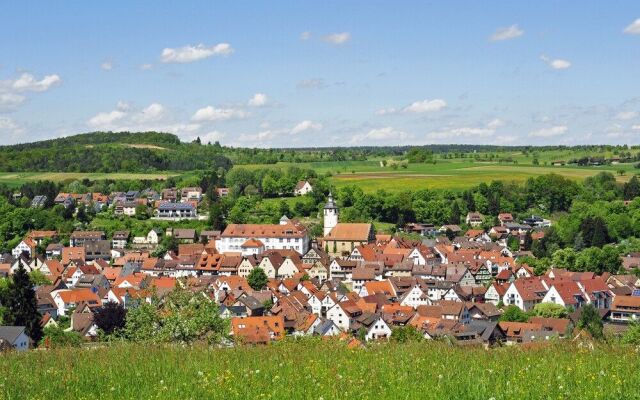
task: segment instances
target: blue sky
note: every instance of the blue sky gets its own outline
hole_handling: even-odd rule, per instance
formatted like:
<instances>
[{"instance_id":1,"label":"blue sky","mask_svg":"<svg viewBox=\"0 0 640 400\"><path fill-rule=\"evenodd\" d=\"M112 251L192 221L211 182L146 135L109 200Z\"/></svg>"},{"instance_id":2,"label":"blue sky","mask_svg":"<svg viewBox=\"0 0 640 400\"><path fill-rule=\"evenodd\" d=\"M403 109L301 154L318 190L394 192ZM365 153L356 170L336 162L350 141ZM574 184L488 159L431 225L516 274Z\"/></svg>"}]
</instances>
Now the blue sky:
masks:
<instances>
[{"instance_id":1,"label":"blue sky","mask_svg":"<svg viewBox=\"0 0 640 400\"><path fill-rule=\"evenodd\" d=\"M526 2L470 1L292 1L262 2L162 1L58 2L2 2L0 10L0 144L24 142L98 130L160 130L175 133L185 140L219 141L225 145L266 147L456 143L517 145L521 144L640 144L640 1Z\"/></svg>"}]
</instances>

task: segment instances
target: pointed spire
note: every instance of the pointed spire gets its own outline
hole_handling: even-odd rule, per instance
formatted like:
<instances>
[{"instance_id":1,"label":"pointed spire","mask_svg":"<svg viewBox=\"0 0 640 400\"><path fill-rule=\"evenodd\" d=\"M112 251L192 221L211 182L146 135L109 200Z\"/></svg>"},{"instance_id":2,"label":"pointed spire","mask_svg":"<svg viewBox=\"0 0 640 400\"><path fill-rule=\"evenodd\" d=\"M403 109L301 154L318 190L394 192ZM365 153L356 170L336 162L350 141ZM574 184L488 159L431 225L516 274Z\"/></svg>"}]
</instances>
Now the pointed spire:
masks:
<instances>
[{"instance_id":1,"label":"pointed spire","mask_svg":"<svg viewBox=\"0 0 640 400\"><path fill-rule=\"evenodd\" d=\"M334 201L331 191L330 191L327 202L324 208L325 209L337 209L337 207Z\"/></svg>"}]
</instances>

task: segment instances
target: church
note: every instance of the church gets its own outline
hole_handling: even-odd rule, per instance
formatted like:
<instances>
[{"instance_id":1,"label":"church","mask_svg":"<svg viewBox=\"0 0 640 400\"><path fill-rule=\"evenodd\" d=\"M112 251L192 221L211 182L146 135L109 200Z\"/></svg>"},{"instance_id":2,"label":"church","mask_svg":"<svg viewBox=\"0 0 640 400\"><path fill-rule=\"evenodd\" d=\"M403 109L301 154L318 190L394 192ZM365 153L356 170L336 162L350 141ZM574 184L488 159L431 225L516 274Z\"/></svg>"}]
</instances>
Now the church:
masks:
<instances>
[{"instance_id":1,"label":"church","mask_svg":"<svg viewBox=\"0 0 640 400\"><path fill-rule=\"evenodd\" d=\"M323 210L324 236L322 240L323 247L328 254L335 257L344 256L348 256L353 250L357 246L375 242L375 233L373 229L373 225L369 223L339 223L339 210L335 202L331 193L329 193L328 200Z\"/></svg>"}]
</instances>

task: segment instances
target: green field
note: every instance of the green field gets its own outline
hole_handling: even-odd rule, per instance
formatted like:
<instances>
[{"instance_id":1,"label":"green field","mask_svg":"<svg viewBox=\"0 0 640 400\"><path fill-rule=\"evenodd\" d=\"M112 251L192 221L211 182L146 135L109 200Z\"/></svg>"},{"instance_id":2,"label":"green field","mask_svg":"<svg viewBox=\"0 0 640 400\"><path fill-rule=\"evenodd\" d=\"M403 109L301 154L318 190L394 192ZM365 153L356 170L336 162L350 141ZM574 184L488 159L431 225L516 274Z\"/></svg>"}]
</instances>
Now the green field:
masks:
<instances>
[{"instance_id":1,"label":"green field","mask_svg":"<svg viewBox=\"0 0 640 400\"><path fill-rule=\"evenodd\" d=\"M168 172L146 173L92 173L70 172L0 172L0 182L12 186L18 186L30 181L47 180L57 182L79 180L83 179L98 180L112 179L113 180L154 180L158 179L163 180L173 176L180 176L182 173Z\"/></svg>"},{"instance_id":2,"label":"green field","mask_svg":"<svg viewBox=\"0 0 640 400\"><path fill-rule=\"evenodd\" d=\"M437 342L401 344L375 344L365 349L348 349L344 343L318 340L305 340L298 343L291 342L262 347L246 347L231 349L211 349L204 347L118 345L108 348L55 350L3 355L0 359L0 398L9 400L62 398L67 399L411 399L620 399L640 398L640 359L634 349L626 347L597 347L590 351L566 343L528 349L514 346L488 350L478 347L456 347Z\"/></svg>"},{"instance_id":3,"label":"green field","mask_svg":"<svg viewBox=\"0 0 640 400\"><path fill-rule=\"evenodd\" d=\"M530 157L518 164L500 164L496 162L474 162L468 159L448 160L439 160L434 164L410 164L405 168L394 169L388 166L382 167L379 160L305 163L296 164L290 163L281 163L269 165L243 165L238 167L253 169L260 168L278 168L285 169L290 166L313 169L319 174L330 172L332 183L338 187L355 184L367 192L373 192L382 189L389 191L395 191L425 189L441 189L462 190L476 185L482 182L488 183L494 180L512 181L521 183L532 177L551 173L555 173L576 180L581 180L604 171L615 174L618 181L624 182L640 170L634 168L632 164L609 165L594 167L563 166L559 167L548 165L533 166ZM624 175L618 175L618 170L624 170Z\"/></svg>"}]
</instances>

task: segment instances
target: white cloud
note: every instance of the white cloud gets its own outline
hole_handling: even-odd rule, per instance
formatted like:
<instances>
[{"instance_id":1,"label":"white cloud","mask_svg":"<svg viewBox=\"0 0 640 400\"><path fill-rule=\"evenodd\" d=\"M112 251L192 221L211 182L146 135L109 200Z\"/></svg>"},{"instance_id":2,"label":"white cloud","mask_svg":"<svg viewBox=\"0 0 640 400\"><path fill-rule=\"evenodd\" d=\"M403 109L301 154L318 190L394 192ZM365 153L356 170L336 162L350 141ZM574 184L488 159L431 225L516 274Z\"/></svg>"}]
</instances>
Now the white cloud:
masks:
<instances>
[{"instance_id":1,"label":"white cloud","mask_svg":"<svg viewBox=\"0 0 640 400\"><path fill-rule=\"evenodd\" d=\"M24 129L14 122L11 118L5 117L0 117L0 134L4 140L4 141L9 142L14 142L18 141L24 132Z\"/></svg>"},{"instance_id":2,"label":"white cloud","mask_svg":"<svg viewBox=\"0 0 640 400\"><path fill-rule=\"evenodd\" d=\"M640 125L633 125L632 128L632 130L640 130Z\"/></svg>"},{"instance_id":3,"label":"white cloud","mask_svg":"<svg viewBox=\"0 0 640 400\"><path fill-rule=\"evenodd\" d=\"M404 108L403 111L409 113L426 113L439 111L446 107L447 105L446 101L439 99L435 99L431 100L427 100L417 101Z\"/></svg>"},{"instance_id":4,"label":"white cloud","mask_svg":"<svg viewBox=\"0 0 640 400\"><path fill-rule=\"evenodd\" d=\"M375 113L376 115L380 115L380 116L384 115L388 115L397 113L398 110L396 108L392 107L388 108L385 108L376 110Z\"/></svg>"},{"instance_id":5,"label":"white cloud","mask_svg":"<svg viewBox=\"0 0 640 400\"><path fill-rule=\"evenodd\" d=\"M139 69L143 71L149 70L152 69L153 65L149 63L147 63L139 66Z\"/></svg>"},{"instance_id":6,"label":"white cloud","mask_svg":"<svg viewBox=\"0 0 640 400\"><path fill-rule=\"evenodd\" d=\"M397 130L392 127L388 126L387 127L377 128L372 129L366 133L362 134L354 135L351 140L351 144L355 144L372 141L390 141L397 144L407 139L410 135L403 131Z\"/></svg>"},{"instance_id":7,"label":"white cloud","mask_svg":"<svg viewBox=\"0 0 640 400\"><path fill-rule=\"evenodd\" d=\"M26 99L26 97L20 94L8 92L9 93L0 93L0 110L10 110L15 108L22 104Z\"/></svg>"},{"instance_id":8,"label":"white cloud","mask_svg":"<svg viewBox=\"0 0 640 400\"><path fill-rule=\"evenodd\" d=\"M311 38L311 32L307 31L300 33L300 39L303 40L307 40Z\"/></svg>"},{"instance_id":9,"label":"white cloud","mask_svg":"<svg viewBox=\"0 0 640 400\"><path fill-rule=\"evenodd\" d=\"M157 103L153 103L145 108L138 114L133 117L135 122L144 123L153 122L161 120L165 116L166 112L165 107L161 104Z\"/></svg>"},{"instance_id":10,"label":"white cloud","mask_svg":"<svg viewBox=\"0 0 640 400\"><path fill-rule=\"evenodd\" d=\"M202 143L206 143L210 142L213 143L217 141L219 141L225 138L226 134L222 132L215 130L198 136L201 138Z\"/></svg>"},{"instance_id":11,"label":"white cloud","mask_svg":"<svg viewBox=\"0 0 640 400\"><path fill-rule=\"evenodd\" d=\"M498 118L497 118L495 119L494 119L487 124L487 127L494 130L500 127L504 126L504 121Z\"/></svg>"},{"instance_id":12,"label":"white cloud","mask_svg":"<svg viewBox=\"0 0 640 400\"><path fill-rule=\"evenodd\" d=\"M555 137L563 135L568 131L568 127L564 125L556 125L556 126L545 128L530 132L529 135L530 137L547 138Z\"/></svg>"},{"instance_id":13,"label":"white cloud","mask_svg":"<svg viewBox=\"0 0 640 400\"><path fill-rule=\"evenodd\" d=\"M639 35L640 35L640 18L638 18L625 28L624 33L628 34Z\"/></svg>"},{"instance_id":14,"label":"white cloud","mask_svg":"<svg viewBox=\"0 0 640 400\"><path fill-rule=\"evenodd\" d=\"M207 106L196 111L196 112L192 117L192 121L222 121L234 119L242 119L248 117L248 113L240 109L234 108L218 108L211 106Z\"/></svg>"},{"instance_id":15,"label":"white cloud","mask_svg":"<svg viewBox=\"0 0 640 400\"><path fill-rule=\"evenodd\" d=\"M103 62L100 67L101 67L102 70L109 71L113 69L113 64L109 61L105 61L107 62Z\"/></svg>"},{"instance_id":16,"label":"white cloud","mask_svg":"<svg viewBox=\"0 0 640 400\"><path fill-rule=\"evenodd\" d=\"M24 91L43 92L60 83L61 81L60 77L56 74L46 76L40 80L38 80L31 74L27 73L23 73L20 77L11 83L12 88L17 91Z\"/></svg>"},{"instance_id":17,"label":"white cloud","mask_svg":"<svg viewBox=\"0 0 640 400\"><path fill-rule=\"evenodd\" d=\"M220 43L212 46L205 46L204 44L200 44L193 46L188 45L180 48L164 48L161 55L161 61L164 63L188 63L197 61L214 56L225 56L234 52L234 50L229 43Z\"/></svg>"},{"instance_id":18,"label":"white cloud","mask_svg":"<svg viewBox=\"0 0 640 400\"><path fill-rule=\"evenodd\" d=\"M177 134L186 139L195 139L197 132L202 126L197 123L183 123L173 120L166 107L159 103L155 102L141 109L135 108L123 101L120 101L114 110L106 112L100 112L87 121L87 125L91 128L96 130L120 132L125 131L135 132L154 131L168 132Z\"/></svg>"},{"instance_id":19,"label":"white cloud","mask_svg":"<svg viewBox=\"0 0 640 400\"><path fill-rule=\"evenodd\" d=\"M545 55L541 55L540 58L543 61L552 68L558 70L568 69L571 65L572 64L568 61L563 59L551 59Z\"/></svg>"},{"instance_id":20,"label":"white cloud","mask_svg":"<svg viewBox=\"0 0 640 400\"><path fill-rule=\"evenodd\" d=\"M496 30L490 37L490 41L502 41L516 38L522 36L525 32L519 28L517 24L515 24L508 27L503 27Z\"/></svg>"},{"instance_id":21,"label":"white cloud","mask_svg":"<svg viewBox=\"0 0 640 400\"><path fill-rule=\"evenodd\" d=\"M348 32L343 32L339 33L335 33L327 35L323 37L323 40L329 43L336 45L341 45L346 43L350 40L351 36L352 35Z\"/></svg>"},{"instance_id":22,"label":"white cloud","mask_svg":"<svg viewBox=\"0 0 640 400\"><path fill-rule=\"evenodd\" d=\"M637 117L638 115L638 113L634 111L621 111L623 112L619 112L616 116L616 119L623 120L629 120Z\"/></svg>"},{"instance_id":23,"label":"white cloud","mask_svg":"<svg viewBox=\"0 0 640 400\"><path fill-rule=\"evenodd\" d=\"M256 107L260 107L265 106L268 102L268 98L266 94L262 93L257 93L248 101L248 105L251 106Z\"/></svg>"},{"instance_id":24,"label":"white cloud","mask_svg":"<svg viewBox=\"0 0 640 400\"><path fill-rule=\"evenodd\" d=\"M127 114L123 111L118 110L114 110L110 112L102 112L89 119L87 124L92 128L109 130L108 126L109 127L113 126L114 123L124 118Z\"/></svg>"},{"instance_id":25,"label":"white cloud","mask_svg":"<svg viewBox=\"0 0 640 400\"><path fill-rule=\"evenodd\" d=\"M290 133L293 135L301 133L310 130L317 131L322 129L323 125L320 123L315 122L308 120L304 120L296 125L296 126L292 128Z\"/></svg>"}]
</instances>

